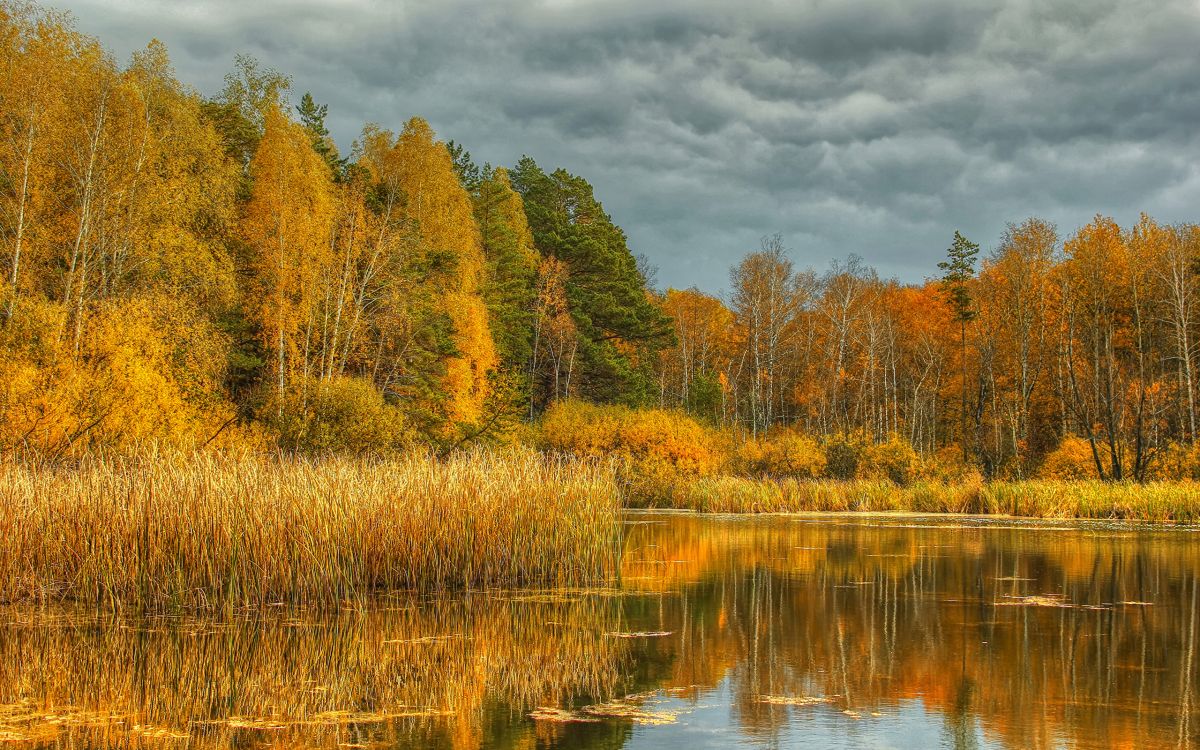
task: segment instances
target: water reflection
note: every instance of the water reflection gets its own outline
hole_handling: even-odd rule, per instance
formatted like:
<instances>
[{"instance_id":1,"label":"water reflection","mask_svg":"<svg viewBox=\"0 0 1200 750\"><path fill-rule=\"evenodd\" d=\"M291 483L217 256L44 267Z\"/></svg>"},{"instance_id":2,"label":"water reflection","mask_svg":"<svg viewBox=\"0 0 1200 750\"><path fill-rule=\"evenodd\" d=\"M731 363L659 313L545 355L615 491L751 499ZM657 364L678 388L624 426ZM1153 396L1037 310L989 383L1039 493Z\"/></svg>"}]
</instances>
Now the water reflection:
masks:
<instances>
[{"instance_id":1,"label":"water reflection","mask_svg":"<svg viewBox=\"0 0 1200 750\"><path fill-rule=\"evenodd\" d=\"M599 590L479 594L447 600L391 598L370 609L326 613L274 611L212 617L116 618L69 610L0 609L0 737L27 746L255 746L504 747L922 747L1189 747L1195 742L1197 577L1200 555L1190 530L893 519L715 518L643 514L628 526L622 578Z\"/></svg>"},{"instance_id":2,"label":"water reflection","mask_svg":"<svg viewBox=\"0 0 1200 750\"><path fill-rule=\"evenodd\" d=\"M371 609L326 613L272 611L222 617L111 618L74 611L6 611L9 622L0 639L0 739L69 746L116 745L180 739L199 747L232 747L247 743L298 746L414 745L479 746L485 713L494 701L520 706L563 703L579 695L608 695L619 674L620 646L605 635L620 618L615 597L578 597L567 592L547 596L503 594L465 599L383 602Z\"/></svg>"},{"instance_id":3,"label":"water reflection","mask_svg":"<svg viewBox=\"0 0 1200 750\"><path fill-rule=\"evenodd\" d=\"M1185 746L1193 741L1197 574L1200 556L1190 531L1173 530L1150 533L1099 527L1069 528L988 523L935 524L928 521L876 523L749 519L714 522L678 517L666 525L634 530L628 568L661 569L656 584L679 592L664 598L657 627L679 631L659 658L672 665L667 684L729 685L731 720L745 735L767 741L785 736L797 712L814 710L766 698L820 699L817 710L861 721L891 717L914 701L941 717L941 741L951 747Z\"/></svg>"}]
</instances>

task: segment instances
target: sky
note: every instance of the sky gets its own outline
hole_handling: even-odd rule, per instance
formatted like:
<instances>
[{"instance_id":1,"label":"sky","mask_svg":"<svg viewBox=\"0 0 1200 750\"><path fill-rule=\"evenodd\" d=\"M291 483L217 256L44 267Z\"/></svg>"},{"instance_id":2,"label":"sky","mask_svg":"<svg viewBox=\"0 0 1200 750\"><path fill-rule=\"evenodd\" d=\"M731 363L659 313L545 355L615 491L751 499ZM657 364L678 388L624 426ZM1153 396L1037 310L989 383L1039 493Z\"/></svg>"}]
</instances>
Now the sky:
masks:
<instances>
[{"instance_id":1,"label":"sky","mask_svg":"<svg viewBox=\"0 0 1200 750\"><path fill-rule=\"evenodd\" d=\"M913 283L934 275L956 228L989 251L998 244L1007 224L1035 216L1053 221L1065 237L1100 213L1131 224L1143 210L1163 222L1200 221L1200 0L794 0L790 2L673 0L49 0L49 5L73 12L80 30L98 36L121 61L154 37L166 42L179 77L207 95L216 93L239 51L293 77L294 102L306 91L329 106L329 128L344 153L367 121L397 130L414 114L428 119L440 137L464 144L478 162L510 166L526 153L548 170L559 166L590 180L609 214L626 230L631 248L658 267L658 286L727 290L730 265L777 232L798 267L824 268L855 253L885 276Z\"/></svg>"}]
</instances>

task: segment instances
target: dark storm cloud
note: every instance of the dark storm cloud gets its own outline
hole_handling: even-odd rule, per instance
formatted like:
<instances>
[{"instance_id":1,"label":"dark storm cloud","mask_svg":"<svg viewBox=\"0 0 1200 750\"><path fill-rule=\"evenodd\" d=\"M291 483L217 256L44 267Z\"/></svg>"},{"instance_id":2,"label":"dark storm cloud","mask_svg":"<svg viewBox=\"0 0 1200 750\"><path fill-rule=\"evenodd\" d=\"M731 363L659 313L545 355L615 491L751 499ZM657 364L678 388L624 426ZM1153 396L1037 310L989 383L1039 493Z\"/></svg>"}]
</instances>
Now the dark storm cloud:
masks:
<instances>
[{"instance_id":1,"label":"dark storm cloud","mask_svg":"<svg viewBox=\"0 0 1200 750\"><path fill-rule=\"evenodd\" d=\"M659 265L661 283L721 289L730 264L768 233L781 232L801 266L858 253L886 274L913 281L931 273L955 227L990 246L1008 223L1036 213L1069 232L1100 212L1128 223L1143 209L1168 222L1200 217L1200 0L804 0L800 2L499 1L379 2L372 0L72 1L81 29L98 35L122 57L154 36L167 42L182 78L213 94L236 52L248 52L295 78L295 89L330 104L332 130L344 150L367 120L397 129L413 113L427 117L441 136L466 144L478 159L509 165L526 152L547 167L562 166L588 178L633 245Z\"/></svg>"}]
</instances>

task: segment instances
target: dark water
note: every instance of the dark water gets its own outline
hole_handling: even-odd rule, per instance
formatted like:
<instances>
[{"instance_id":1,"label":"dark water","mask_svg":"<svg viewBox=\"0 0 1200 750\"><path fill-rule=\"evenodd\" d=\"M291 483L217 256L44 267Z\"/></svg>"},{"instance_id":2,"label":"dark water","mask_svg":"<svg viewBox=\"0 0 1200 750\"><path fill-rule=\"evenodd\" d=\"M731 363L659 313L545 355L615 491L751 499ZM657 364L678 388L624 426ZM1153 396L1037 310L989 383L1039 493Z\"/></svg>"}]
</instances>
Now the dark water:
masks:
<instances>
[{"instance_id":1,"label":"dark water","mask_svg":"<svg viewBox=\"0 0 1200 750\"><path fill-rule=\"evenodd\" d=\"M392 598L332 613L274 610L203 617L115 617L68 609L0 608L0 745L82 747L704 748L708 747L993 748L1189 747L1198 743L1197 593L1200 553L1193 530L1102 525L857 517L708 518L678 515L631 515L621 579L592 590L484 593L441 599Z\"/></svg>"}]
</instances>

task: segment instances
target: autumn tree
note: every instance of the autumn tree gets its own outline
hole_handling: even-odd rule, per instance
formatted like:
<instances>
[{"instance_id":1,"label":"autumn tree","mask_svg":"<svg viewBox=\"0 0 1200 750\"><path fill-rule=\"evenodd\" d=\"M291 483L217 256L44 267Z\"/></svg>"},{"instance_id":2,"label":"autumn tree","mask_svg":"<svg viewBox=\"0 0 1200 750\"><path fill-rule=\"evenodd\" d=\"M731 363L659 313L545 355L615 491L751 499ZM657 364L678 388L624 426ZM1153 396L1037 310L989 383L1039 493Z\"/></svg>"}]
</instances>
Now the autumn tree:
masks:
<instances>
[{"instance_id":1,"label":"autumn tree","mask_svg":"<svg viewBox=\"0 0 1200 750\"><path fill-rule=\"evenodd\" d=\"M22 292L30 291L37 264L43 261L46 244L38 242L39 231L45 231L54 198L53 191L39 188L54 178L55 166L53 156L55 132L64 118L62 90L68 66L80 39L66 29L66 19L28 5L0 4L0 236L4 243L5 263L2 302L4 320L11 318Z\"/></svg>"},{"instance_id":2,"label":"autumn tree","mask_svg":"<svg viewBox=\"0 0 1200 750\"><path fill-rule=\"evenodd\" d=\"M663 350L659 376L661 405L681 407L690 413L720 422L724 417L724 396L735 345L733 334L734 314L717 298L693 288L685 290L668 289L661 300L663 310L674 322L675 344Z\"/></svg>"},{"instance_id":3,"label":"autumn tree","mask_svg":"<svg viewBox=\"0 0 1200 750\"><path fill-rule=\"evenodd\" d=\"M1131 415L1130 360L1138 357L1135 337L1128 334L1137 312L1127 295L1127 282L1134 270L1130 265L1132 257L1119 226L1111 219L1099 216L1065 243L1065 262L1060 271L1064 302L1063 353L1068 384L1067 401L1074 417L1074 424L1087 438L1097 474L1102 478L1122 479L1127 475L1125 427Z\"/></svg>"},{"instance_id":4,"label":"autumn tree","mask_svg":"<svg viewBox=\"0 0 1200 750\"><path fill-rule=\"evenodd\" d=\"M233 267L226 249L232 215L233 176L214 131L204 119L198 98L175 79L164 46L154 41L121 70L96 41L75 31L65 18L27 5L0 4L0 76L4 77L0 118L0 231L5 261L0 346L5 391L0 404L0 446L35 446L56 453L150 437L181 441L196 440L229 412L222 390L225 341L216 322L236 301Z\"/></svg>"},{"instance_id":5,"label":"autumn tree","mask_svg":"<svg viewBox=\"0 0 1200 750\"><path fill-rule=\"evenodd\" d=\"M376 318L374 362L369 365L380 388L424 403L433 430L438 422L473 423L483 417L490 390L489 378L497 363L487 306L482 295L487 269L471 198L457 178L449 151L423 119L412 118L398 136L370 127L361 138L362 164L373 176L372 205L381 222L380 257L369 284L376 285L380 316Z\"/></svg>"},{"instance_id":6,"label":"autumn tree","mask_svg":"<svg viewBox=\"0 0 1200 750\"><path fill-rule=\"evenodd\" d=\"M900 428L896 431L905 436L911 445L928 453L934 453L944 442L944 391L953 363L952 352L955 347L952 314L938 282L928 282L918 287L901 287L894 292L890 306L896 315L896 325L903 333L897 357L893 364L900 411Z\"/></svg>"},{"instance_id":7,"label":"autumn tree","mask_svg":"<svg viewBox=\"0 0 1200 750\"><path fill-rule=\"evenodd\" d=\"M861 354L860 346L862 325L878 282L876 274L863 263L861 258L852 255L845 262L835 261L820 281L819 295L814 304L817 332L815 341L820 360L815 376L820 384L816 419L817 431L825 434L850 432L854 428L852 396L855 390L857 363Z\"/></svg>"},{"instance_id":8,"label":"autumn tree","mask_svg":"<svg viewBox=\"0 0 1200 750\"><path fill-rule=\"evenodd\" d=\"M252 55L240 54L235 57L234 70L225 76L223 89L216 97L203 103L204 114L219 134L228 157L241 167L242 179L239 185L239 200L249 200L251 161L264 134L267 115L272 108L286 109L285 98L292 79L271 68L264 68Z\"/></svg>"},{"instance_id":9,"label":"autumn tree","mask_svg":"<svg viewBox=\"0 0 1200 750\"><path fill-rule=\"evenodd\" d=\"M529 380L532 386L529 399L530 420L534 418L539 408L545 408L557 400L570 398L577 393L578 385L573 383L580 338L570 307L567 295L569 272L567 265L555 257L543 259L538 267L529 373Z\"/></svg>"},{"instance_id":10,"label":"autumn tree","mask_svg":"<svg viewBox=\"0 0 1200 750\"><path fill-rule=\"evenodd\" d=\"M330 271L330 234L333 211L333 199L327 165L312 149L308 134L275 105L266 112L263 135L250 166L253 187L241 231L253 254L258 315L264 343L273 361L276 410L280 418L290 383L305 387L305 379L315 372L312 361L317 287Z\"/></svg>"},{"instance_id":11,"label":"autumn tree","mask_svg":"<svg viewBox=\"0 0 1200 750\"><path fill-rule=\"evenodd\" d=\"M400 134L395 147L400 165L400 185L405 195L407 216L414 222L417 234L445 291L441 306L451 321L453 341L457 354L445 360L446 374L443 382L447 397L447 412L452 420L471 422L480 417L488 386L488 375L495 366L496 357L485 304L479 293L485 272L483 252L478 229L473 220L473 208L469 196L458 181L445 146L434 139L433 132L424 120L412 118Z\"/></svg>"},{"instance_id":12,"label":"autumn tree","mask_svg":"<svg viewBox=\"0 0 1200 750\"><path fill-rule=\"evenodd\" d=\"M1160 312L1167 331L1166 355L1174 366L1176 383L1176 432L1190 443L1197 440L1196 388L1197 318L1200 301L1200 278L1198 274L1200 259L1200 229L1196 225L1160 226L1144 215L1138 226L1138 239L1149 246L1148 260L1156 288L1152 294L1161 301Z\"/></svg>"},{"instance_id":13,"label":"autumn tree","mask_svg":"<svg viewBox=\"0 0 1200 750\"><path fill-rule=\"evenodd\" d=\"M1051 397L1056 338L1057 289L1052 276L1058 259L1059 241L1054 226L1040 219L1030 219L1018 225L1009 225L998 248L983 264L978 287L980 327L994 337L996 353L983 374L995 396L994 438L989 450L998 465L1011 457L1016 473L1021 476L1029 471L1035 458L1053 447L1057 439L1056 415Z\"/></svg>"},{"instance_id":14,"label":"autumn tree","mask_svg":"<svg viewBox=\"0 0 1200 750\"><path fill-rule=\"evenodd\" d=\"M779 235L762 238L760 250L745 257L733 271L731 277L733 292L731 307L743 338L742 359L746 362L747 393L749 400L749 425L754 434L767 430L782 416L784 395L787 387L780 376L786 365L783 359L787 340L794 337L801 310L808 301L806 291L794 273L791 261L787 258Z\"/></svg>"}]
</instances>

